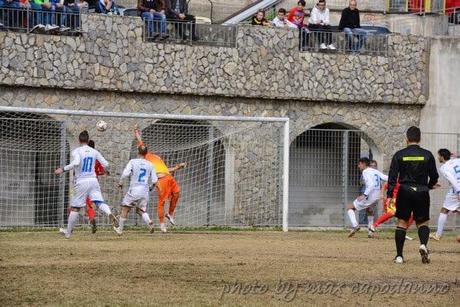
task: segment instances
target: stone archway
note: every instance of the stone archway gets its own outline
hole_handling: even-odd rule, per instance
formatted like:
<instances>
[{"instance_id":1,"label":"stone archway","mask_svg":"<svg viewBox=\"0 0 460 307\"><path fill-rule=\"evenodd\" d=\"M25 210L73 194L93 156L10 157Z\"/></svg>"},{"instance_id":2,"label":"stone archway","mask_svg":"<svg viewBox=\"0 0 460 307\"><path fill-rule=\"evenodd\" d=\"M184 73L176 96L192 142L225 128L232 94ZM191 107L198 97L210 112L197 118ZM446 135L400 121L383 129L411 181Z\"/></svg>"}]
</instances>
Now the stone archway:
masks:
<instances>
[{"instance_id":1,"label":"stone archway","mask_svg":"<svg viewBox=\"0 0 460 307\"><path fill-rule=\"evenodd\" d=\"M365 156L378 160L382 156L375 143L368 135L348 125L333 123L325 123L306 130L300 134L290 143L290 170L289 219L289 226L298 227L322 226L326 227L343 226L345 222L344 215L344 204L357 196L360 183L360 173L356 166L360 157Z\"/></svg>"}]
</instances>

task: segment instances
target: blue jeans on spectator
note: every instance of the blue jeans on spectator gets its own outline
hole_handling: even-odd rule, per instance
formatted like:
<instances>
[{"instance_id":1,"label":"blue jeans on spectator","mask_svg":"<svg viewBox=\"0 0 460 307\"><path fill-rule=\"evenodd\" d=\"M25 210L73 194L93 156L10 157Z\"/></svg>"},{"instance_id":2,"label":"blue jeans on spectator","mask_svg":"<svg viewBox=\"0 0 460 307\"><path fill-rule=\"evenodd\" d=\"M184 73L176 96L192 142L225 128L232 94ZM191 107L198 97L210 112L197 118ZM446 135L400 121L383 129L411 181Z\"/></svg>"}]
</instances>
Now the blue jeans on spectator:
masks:
<instances>
[{"instance_id":1,"label":"blue jeans on spectator","mask_svg":"<svg viewBox=\"0 0 460 307\"><path fill-rule=\"evenodd\" d=\"M56 7L59 2L60 1L52 0L51 1L51 18L50 23L53 25L57 25L61 27L65 27L66 17L66 7L64 6L60 7Z\"/></svg>"},{"instance_id":2,"label":"blue jeans on spectator","mask_svg":"<svg viewBox=\"0 0 460 307\"><path fill-rule=\"evenodd\" d=\"M118 14L118 9L115 4L114 2L113 2L110 10L107 10L105 6L99 1L98 0L97 7L99 12L103 14L107 14L111 12L115 14Z\"/></svg>"},{"instance_id":3,"label":"blue jeans on spectator","mask_svg":"<svg viewBox=\"0 0 460 307\"><path fill-rule=\"evenodd\" d=\"M32 26L34 26L40 24L50 24L50 19L51 15L49 14L49 10L43 9L41 5L40 4L30 3L32 11Z\"/></svg>"},{"instance_id":4,"label":"blue jeans on spectator","mask_svg":"<svg viewBox=\"0 0 460 307\"><path fill-rule=\"evenodd\" d=\"M359 28L353 28L355 29L348 28L344 28L344 32L346 36L348 43L348 49L354 52L358 52L363 46L367 39L368 32L366 30ZM358 43L354 43L355 35L358 39Z\"/></svg>"},{"instance_id":5,"label":"blue jeans on spectator","mask_svg":"<svg viewBox=\"0 0 460 307\"><path fill-rule=\"evenodd\" d=\"M15 11L11 11L3 10L0 14L0 23L4 24L6 26L20 26L16 23L19 23L19 18L18 20L19 14ZM0 8L13 9L19 9L20 5L18 1L8 2L5 0L0 0Z\"/></svg>"},{"instance_id":6,"label":"blue jeans on spectator","mask_svg":"<svg viewBox=\"0 0 460 307\"><path fill-rule=\"evenodd\" d=\"M67 6L65 9L66 14L65 21L68 22L69 25L68 26L73 30L80 28L80 15L81 11L79 7L77 6Z\"/></svg>"},{"instance_id":7,"label":"blue jeans on spectator","mask_svg":"<svg viewBox=\"0 0 460 307\"><path fill-rule=\"evenodd\" d=\"M143 20L147 21L148 30L149 34L148 37L152 37L154 32L158 32L158 23L159 25L161 34L165 34L166 32L166 15L158 12L143 12L141 16ZM160 22L155 22L158 21Z\"/></svg>"},{"instance_id":8,"label":"blue jeans on spectator","mask_svg":"<svg viewBox=\"0 0 460 307\"><path fill-rule=\"evenodd\" d=\"M13 8L20 8L20 6L19 1L8 2L5 0L0 0L0 7Z\"/></svg>"}]
</instances>

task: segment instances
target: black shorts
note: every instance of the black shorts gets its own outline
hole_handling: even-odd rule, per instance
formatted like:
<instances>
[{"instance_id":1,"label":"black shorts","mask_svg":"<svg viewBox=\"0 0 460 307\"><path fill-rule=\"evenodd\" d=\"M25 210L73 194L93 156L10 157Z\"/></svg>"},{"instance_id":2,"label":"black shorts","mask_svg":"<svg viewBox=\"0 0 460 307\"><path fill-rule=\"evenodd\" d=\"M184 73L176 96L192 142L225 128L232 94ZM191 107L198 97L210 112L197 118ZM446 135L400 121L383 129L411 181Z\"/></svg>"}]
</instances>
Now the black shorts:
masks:
<instances>
[{"instance_id":1,"label":"black shorts","mask_svg":"<svg viewBox=\"0 0 460 307\"><path fill-rule=\"evenodd\" d=\"M414 220L418 223L422 223L428 221L430 218L430 198L429 191L415 191L409 187L401 186L398 192L396 204L397 205L396 210L395 216L399 219L406 220L407 222L410 218L412 212L414 216Z\"/></svg>"}]
</instances>

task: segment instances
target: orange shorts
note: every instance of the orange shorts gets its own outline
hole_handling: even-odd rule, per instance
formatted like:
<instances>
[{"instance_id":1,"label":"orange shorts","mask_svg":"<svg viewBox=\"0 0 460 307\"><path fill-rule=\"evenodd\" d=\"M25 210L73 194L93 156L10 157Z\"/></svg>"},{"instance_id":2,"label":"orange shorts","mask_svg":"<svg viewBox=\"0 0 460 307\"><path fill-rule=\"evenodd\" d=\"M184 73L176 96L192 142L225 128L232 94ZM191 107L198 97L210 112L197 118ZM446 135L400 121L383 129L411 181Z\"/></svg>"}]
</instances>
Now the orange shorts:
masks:
<instances>
[{"instance_id":1,"label":"orange shorts","mask_svg":"<svg viewBox=\"0 0 460 307\"><path fill-rule=\"evenodd\" d=\"M167 175L163 177L158 179L157 185L158 197L159 202L162 202L167 200L171 198L172 194L176 193L180 193L180 187L173 176L169 175Z\"/></svg>"}]
</instances>

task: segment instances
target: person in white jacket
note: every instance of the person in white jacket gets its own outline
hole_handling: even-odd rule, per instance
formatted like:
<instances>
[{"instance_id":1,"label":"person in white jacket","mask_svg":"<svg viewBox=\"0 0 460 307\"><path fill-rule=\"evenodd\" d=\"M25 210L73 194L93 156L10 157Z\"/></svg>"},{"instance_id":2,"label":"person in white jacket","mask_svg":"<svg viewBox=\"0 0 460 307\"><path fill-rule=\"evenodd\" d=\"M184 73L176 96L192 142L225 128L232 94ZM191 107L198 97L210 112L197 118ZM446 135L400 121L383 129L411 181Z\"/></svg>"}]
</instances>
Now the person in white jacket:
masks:
<instances>
[{"instance_id":1,"label":"person in white jacket","mask_svg":"<svg viewBox=\"0 0 460 307\"><path fill-rule=\"evenodd\" d=\"M286 9L282 8L281 7L278 11L277 16L272 21L272 25L276 27L281 27L296 28L297 30L297 26L289 21L287 18L287 13Z\"/></svg>"},{"instance_id":2,"label":"person in white jacket","mask_svg":"<svg viewBox=\"0 0 460 307\"><path fill-rule=\"evenodd\" d=\"M324 50L327 49L335 50L336 49L332 42L332 36L330 22L330 17L329 10L326 6L326 0L318 0L317 5L312 9L311 14L309 21L309 29L314 32L316 37L320 44L320 49Z\"/></svg>"}]
</instances>

